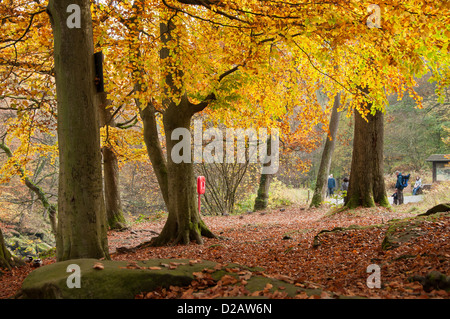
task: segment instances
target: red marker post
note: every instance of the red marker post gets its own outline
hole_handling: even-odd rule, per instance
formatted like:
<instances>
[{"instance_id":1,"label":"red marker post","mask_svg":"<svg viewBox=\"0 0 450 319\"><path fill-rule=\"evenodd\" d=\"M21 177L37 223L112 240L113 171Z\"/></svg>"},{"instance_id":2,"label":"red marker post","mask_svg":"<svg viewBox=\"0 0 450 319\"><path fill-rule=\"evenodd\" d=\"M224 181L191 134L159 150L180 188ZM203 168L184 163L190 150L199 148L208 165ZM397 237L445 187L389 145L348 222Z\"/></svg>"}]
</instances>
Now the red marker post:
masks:
<instances>
[{"instance_id":1,"label":"red marker post","mask_svg":"<svg viewBox=\"0 0 450 319\"><path fill-rule=\"evenodd\" d=\"M198 201L198 205L199 215L201 211L201 194L204 194L205 192L206 185L205 178L204 176L198 176L197 179L197 185Z\"/></svg>"}]
</instances>

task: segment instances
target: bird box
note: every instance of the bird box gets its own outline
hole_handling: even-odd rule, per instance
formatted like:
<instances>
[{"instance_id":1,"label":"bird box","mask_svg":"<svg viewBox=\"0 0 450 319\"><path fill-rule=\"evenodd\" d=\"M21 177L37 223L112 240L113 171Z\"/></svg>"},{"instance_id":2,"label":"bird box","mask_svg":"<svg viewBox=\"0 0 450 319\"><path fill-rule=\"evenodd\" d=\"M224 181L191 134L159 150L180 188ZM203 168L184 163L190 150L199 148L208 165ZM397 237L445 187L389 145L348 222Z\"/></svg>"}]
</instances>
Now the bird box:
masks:
<instances>
[{"instance_id":1,"label":"bird box","mask_svg":"<svg viewBox=\"0 0 450 319\"><path fill-rule=\"evenodd\" d=\"M103 54L101 51L94 54L95 72L95 84L97 93L99 93L104 92L104 88L103 69Z\"/></svg>"}]
</instances>

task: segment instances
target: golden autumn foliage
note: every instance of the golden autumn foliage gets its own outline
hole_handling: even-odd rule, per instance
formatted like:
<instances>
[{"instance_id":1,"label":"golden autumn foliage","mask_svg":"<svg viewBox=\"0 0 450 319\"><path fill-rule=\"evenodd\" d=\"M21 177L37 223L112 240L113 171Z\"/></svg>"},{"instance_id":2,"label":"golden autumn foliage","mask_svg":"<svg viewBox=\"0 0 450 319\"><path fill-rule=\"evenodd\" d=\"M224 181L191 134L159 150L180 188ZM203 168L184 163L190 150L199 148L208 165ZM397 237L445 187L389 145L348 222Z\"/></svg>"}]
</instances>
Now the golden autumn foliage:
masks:
<instances>
[{"instance_id":1,"label":"golden autumn foliage","mask_svg":"<svg viewBox=\"0 0 450 319\"><path fill-rule=\"evenodd\" d=\"M175 72L174 85L195 104L214 93L214 99L201 115L213 124L222 124L228 127L277 127L288 148L309 150L317 146L321 127L325 129L333 98L338 92L342 93L341 110L347 110L350 117L356 107L363 115L371 111L364 107L369 100L375 109L383 110L387 104L386 97L392 93L412 95L420 108L422 99L414 92L415 79L431 69L438 91L449 84L449 74L450 4L446 2L388 0L380 4L380 28L369 28L367 22L373 12L367 10L372 1L292 1L288 2L251 0L218 0L200 1L192 0L130 1L97 0L92 2L95 50L105 54L105 85L116 122L134 124L131 129L102 128L102 143L110 143L122 162L145 159L137 101L143 106L152 101L158 113L165 111L162 101L166 74ZM15 141L15 160L25 167L31 158L45 154L58 157L54 138L56 121L52 42L52 33L46 9L47 1L18 0L0 2L0 103L2 132L9 143ZM170 19L175 25L175 35L167 45L171 52L168 63L161 64L159 54L162 44L159 24L162 19ZM4 163L1 172L6 181L12 173L11 163ZM323 104L319 103L316 92L320 90L326 97ZM36 136L51 136L46 143ZM360 88L370 86L370 93L364 93Z\"/></svg>"}]
</instances>

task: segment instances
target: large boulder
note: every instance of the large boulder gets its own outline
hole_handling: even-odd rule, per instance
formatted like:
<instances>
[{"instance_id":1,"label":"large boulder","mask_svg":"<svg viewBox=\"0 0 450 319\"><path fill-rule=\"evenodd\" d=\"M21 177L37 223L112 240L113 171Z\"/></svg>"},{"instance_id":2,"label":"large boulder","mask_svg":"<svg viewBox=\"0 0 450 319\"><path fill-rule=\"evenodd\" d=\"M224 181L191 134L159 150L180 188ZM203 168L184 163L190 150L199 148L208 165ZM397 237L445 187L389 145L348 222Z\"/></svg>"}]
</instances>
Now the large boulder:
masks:
<instances>
[{"instance_id":1,"label":"large boulder","mask_svg":"<svg viewBox=\"0 0 450 319\"><path fill-rule=\"evenodd\" d=\"M119 261L88 259L78 259L54 263L36 269L25 279L18 297L22 298L79 299L125 299L134 298L136 294L140 292L153 290L159 287L180 286L188 285L193 279L193 272L200 271L204 268L214 266L214 263L206 261L200 263L190 264L188 260L175 260L185 265L178 265L175 270L162 266L175 261L169 260L157 259L132 263L125 261ZM79 265L81 275L80 288L68 288L67 281L72 272L67 272L67 267L72 264Z\"/></svg>"},{"instance_id":2,"label":"large boulder","mask_svg":"<svg viewBox=\"0 0 450 319\"><path fill-rule=\"evenodd\" d=\"M427 216L438 213L445 212L450 212L450 203L441 203L443 204L439 204L431 208L424 213L419 215L420 216Z\"/></svg>"},{"instance_id":3,"label":"large boulder","mask_svg":"<svg viewBox=\"0 0 450 319\"><path fill-rule=\"evenodd\" d=\"M146 261L119 261L88 259L77 259L50 264L36 269L24 280L21 290L17 293L16 298L29 299L128 299L146 296L148 292L157 292L164 288L168 290L179 287L183 287L189 291L199 285L204 285L203 276L209 276L213 283L212 289L216 292L224 287L225 296L234 291L245 291L245 294L229 295L234 298L253 296L264 298L272 298L276 297L293 298L300 294L304 298L312 297L345 298L330 292L325 292L317 287L306 287L300 284L296 284L293 279L282 276L272 277L264 274L261 270L235 264L222 265L209 261L192 261L181 259L154 259ZM80 287L69 288L74 282L73 277L74 273L68 272L68 267L74 264L80 266ZM202 293L208 295L207 291Z\"/></svg>"}]
</instances>

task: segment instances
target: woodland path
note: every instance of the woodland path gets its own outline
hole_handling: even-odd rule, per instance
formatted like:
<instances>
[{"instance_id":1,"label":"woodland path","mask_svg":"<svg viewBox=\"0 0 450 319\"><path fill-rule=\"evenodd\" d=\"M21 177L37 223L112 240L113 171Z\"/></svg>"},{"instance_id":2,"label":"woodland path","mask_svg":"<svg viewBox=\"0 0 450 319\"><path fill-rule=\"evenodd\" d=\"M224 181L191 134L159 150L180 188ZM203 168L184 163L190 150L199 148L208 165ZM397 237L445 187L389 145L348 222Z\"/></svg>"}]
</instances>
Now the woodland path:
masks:
<instances>
[{"instance_id":1,"label":"woodland path","mask_svg":"<svg viewBox=\"0 0 450 319\"><path fill-rule=\"evenodd\" d=\"M424 276L433 271L447 273L450 268L450 217L446 216L417 226L420 236L412 239L398 247L390 250L382 250L382 245L390 220L413 217L422 212L410 212L410 205L400 205L394 209L374 208L360 209L332 215L329 205L323 205L328 207L310 209L296 206L239 215L221 216L203 216L203 220L219 238L213 239L206 238L203 245L151 247L135 249L139 244L149 240L162 229L166 218L155 220L150 219L136 224L124 231L108 231L108 239L112 259L129 261L162 258L208 260L224 264L235 263L251 267L262 267L268 275L287 276L309 288L321 288L340 295L382 298L450 298L450 293L443 290L424 291L421 285L416 282L409 282L411 276ZM17 269L0 277L0 298L10 297L19 289L23 280L32 269L29 265ZM372 264L381 266L382 289L369 289L366 284L368 276L367 267ZM322 230L331 230L337 227L348 227L353 225L367 226L347 231L325 233L320 237L321 243L317 248L313 245L315 236ZM44 264L55 262L54 258L44 259Z\"/></svg>"}]
</instances>

